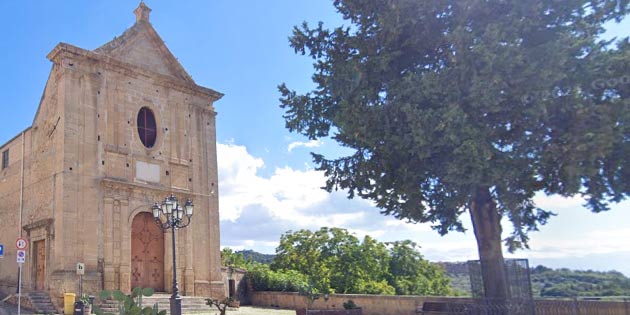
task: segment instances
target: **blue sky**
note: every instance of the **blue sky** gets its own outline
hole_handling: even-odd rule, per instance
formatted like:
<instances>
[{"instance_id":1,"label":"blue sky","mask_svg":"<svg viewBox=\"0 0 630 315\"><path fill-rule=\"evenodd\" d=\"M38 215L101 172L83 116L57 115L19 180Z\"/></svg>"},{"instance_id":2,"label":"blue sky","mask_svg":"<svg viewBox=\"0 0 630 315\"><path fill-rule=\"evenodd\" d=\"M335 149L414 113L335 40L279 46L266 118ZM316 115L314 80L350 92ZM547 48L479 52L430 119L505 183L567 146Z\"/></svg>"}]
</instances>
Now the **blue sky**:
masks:
<instances>
[{"instance_id":1,"label":"blue sky","mask_svg":"<svg viewBox=\"0 0 630 315\"><path fill-rule=\"evenodd\" d=\"M151 23L197 84L225 93L225 97L217 103L217 129L220 181L221 245L241 249L249 248L267 253L273 253L280 235L288 230L334 226L347 228L361 237L369 234L383 241L410 239L422 246L422 253L431 260L464 260L477 258L473 232L441 237L427 225L408 224L381 215L367 200L347 200L343 191L329 194L319 189L324 183L323 175L313 170L309 151L338 154L342 151L331 141L310 142L285 130L276 86L284 81L293 89L305 91L311 87L311 60L295 54L286 41L293 26L305 21L313 24L320 20L332 27L344 22L335 12L331 1L268 0L264 1L150 1L146 4L152 8ZM138 1L4 1L0 3L0 26L3 31L0 87L0 143L4 143L31 124L51 66L46 56L58 42L65 42L87 49L93 49L119 35L136 21L132 13ZM559 214L538 232L531 234L531 250L518 252L512 257L527 257L532 265L602 270L616 269L630 276L630 202L615 205L608 213L592 214L581 206L582 200L537 196L538 204ZM630 23L627 19L621 24L608 26L610 36L630 36Z\"/></svg>"}]
</instances>

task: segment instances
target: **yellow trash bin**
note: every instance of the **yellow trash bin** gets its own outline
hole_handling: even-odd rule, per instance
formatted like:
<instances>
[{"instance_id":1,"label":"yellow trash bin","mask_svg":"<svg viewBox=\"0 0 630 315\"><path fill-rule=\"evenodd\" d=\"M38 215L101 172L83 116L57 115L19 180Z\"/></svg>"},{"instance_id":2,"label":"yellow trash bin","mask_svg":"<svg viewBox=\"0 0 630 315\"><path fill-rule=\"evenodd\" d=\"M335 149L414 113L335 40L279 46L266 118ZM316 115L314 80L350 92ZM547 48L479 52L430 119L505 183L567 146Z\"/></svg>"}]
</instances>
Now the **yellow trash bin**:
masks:
<instances>
[{"instance_id":1,"label":"yellow trash bin","mask_svg":"<svg viewBox=\"0 0 630 315\"><path fill-rule=\"evenodd\" d=\"M74 293L64 293L64 314L67 315L74 315L74 305L76 294Z\"/></svg>"}]
</instances>

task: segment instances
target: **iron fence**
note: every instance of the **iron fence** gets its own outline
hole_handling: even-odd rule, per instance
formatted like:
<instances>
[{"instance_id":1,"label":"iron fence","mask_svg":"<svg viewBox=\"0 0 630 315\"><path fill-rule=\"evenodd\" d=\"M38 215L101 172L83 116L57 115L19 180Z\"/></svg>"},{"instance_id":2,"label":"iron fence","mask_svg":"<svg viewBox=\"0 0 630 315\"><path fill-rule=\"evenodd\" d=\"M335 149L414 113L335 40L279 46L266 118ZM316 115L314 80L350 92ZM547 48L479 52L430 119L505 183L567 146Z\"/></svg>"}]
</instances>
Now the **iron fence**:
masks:
<instances>
[{"instance_id":1,"label":"iron fence","mask_svg":"<svg viewBox=\"0 0 630 315\"><path fill-rule=\"evenodd\" d=\"M521 300L531 300L533 296L532 293L529 264L527 259L504 259L504 270L507 282L507 293L509 298ZM481 299L485 298L485 294L481 264L479 260L472 260L467 262L471 286L472 298Z\"/></svg>"},{"instance_id":2,"label":"iron fence","mask_svg":"<svg viewBox=\"0 0 630 315\"><path fill-rule=\"evenodd\" d=\"M427 311L422 313L429 315L433 314L438 315L536 315L630 315L630 297L625 299L616 301L599 301L575 299L569 300L522 300L512 299L508 301L501 302L485 299L476 299L473 301L462 303L446 302L441 311Z\"/></svg>"}]
</instances>

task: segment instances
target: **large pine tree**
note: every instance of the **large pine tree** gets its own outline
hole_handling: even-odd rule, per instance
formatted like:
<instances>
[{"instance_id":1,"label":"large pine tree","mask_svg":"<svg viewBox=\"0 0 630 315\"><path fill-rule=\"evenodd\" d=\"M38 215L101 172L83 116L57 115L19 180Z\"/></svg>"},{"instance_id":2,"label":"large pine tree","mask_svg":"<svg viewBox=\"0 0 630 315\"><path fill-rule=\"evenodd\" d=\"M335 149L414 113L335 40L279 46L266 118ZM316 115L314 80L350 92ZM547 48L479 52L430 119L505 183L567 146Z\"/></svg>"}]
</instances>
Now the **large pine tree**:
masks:
<instances>
[{"instance_id":1,"label":"large pine tree","mask_svg":"<svg viewBox=\"0 0 630 315\"><path fill-rule=\"evenodd\" d=\"M350 197L357 196L375 201L383 213L414 222L430 222L440 234L463 230L459 216L469 211L477 240L486 296L501 299L508 297L503 265L501 218L512 224L512 232L504 239L510 251L527 246L528 233L547 221L553 209L539 209L532 200L537 192L567 196L581 195L592 212L607 210L608 203L621 201L630 191L630 81L630 42L627 38L607 43L600 39L605 23L623 18L630 10L629 0L335 0L334 5L348 22L347 26L325 29L321 23L313 29L306 24L295 28L289 42L296 52L310 56L315 60L314 90L301 95L282 84L279 88L287 127L312 139L331 137L343 146L355 151L349 156L332 159L314 153L314 160L327 177L327 190L346 189Z\"/></svg>"}]
</instances>

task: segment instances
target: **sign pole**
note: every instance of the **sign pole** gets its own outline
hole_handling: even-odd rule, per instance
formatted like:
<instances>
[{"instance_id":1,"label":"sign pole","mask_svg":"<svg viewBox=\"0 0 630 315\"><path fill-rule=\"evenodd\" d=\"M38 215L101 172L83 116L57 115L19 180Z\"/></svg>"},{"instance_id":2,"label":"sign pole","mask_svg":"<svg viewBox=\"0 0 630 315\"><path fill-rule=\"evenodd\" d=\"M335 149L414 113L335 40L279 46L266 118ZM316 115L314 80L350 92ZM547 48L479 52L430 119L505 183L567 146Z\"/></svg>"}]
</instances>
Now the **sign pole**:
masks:
<instances>
[{"instance_id":1,"label":"sign pole","mask_svg":"<svg viewBox=\"0 0 630 315\"><path fill-rule=\"evenodd\" d=\"M17 250L16 254L16 258L18 265L19 272L18 273L18 315L22 314L21 313L21 290L22 276L21 278L22 271L22 267L26 257L26 249L28 245L28 241L25 239L20 237L16 239L16 246Z\"/></svg>"},{"instance_id":2,"label":"sign pole","mask_svg":"<svg viewBox=\"0 0 630 315\"><path fill-rule=\"evenodd\" d=\"M22 280L21 276L22 270L22 263L19 263L19 274L18 279L19 277L18 286L18 315L22 314L21 313L21 284Z\"/></svg>"}]
</instances>

